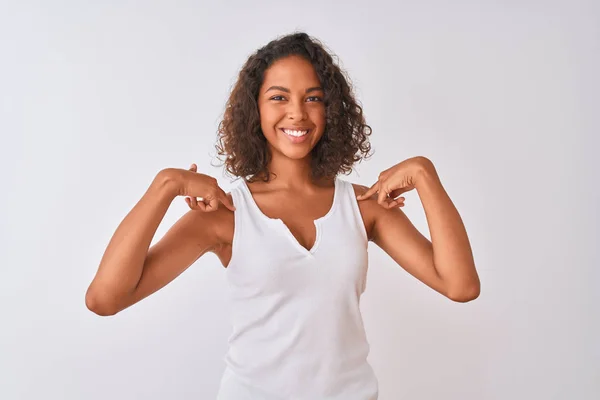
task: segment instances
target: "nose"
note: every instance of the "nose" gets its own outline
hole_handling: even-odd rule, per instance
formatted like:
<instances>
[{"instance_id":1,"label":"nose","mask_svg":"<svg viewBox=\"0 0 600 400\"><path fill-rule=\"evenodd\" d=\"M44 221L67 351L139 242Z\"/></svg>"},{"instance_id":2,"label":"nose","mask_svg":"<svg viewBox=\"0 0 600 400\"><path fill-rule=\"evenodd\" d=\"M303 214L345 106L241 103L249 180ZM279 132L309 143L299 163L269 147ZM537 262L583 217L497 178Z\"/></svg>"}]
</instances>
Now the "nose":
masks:
<instances>
[{"instance_id":1,"label":"nose","mask_svg":"<svg viewBox=\"0 0 600 400\"><path fill-rule=\"evenodd\" d=\"M287 113L288 119L295 120L303 120L307 118L307 114L305 109L304 106L304 102L293 101L289 101L288 107L286 111Z\"/></svg>"}]
</instances>

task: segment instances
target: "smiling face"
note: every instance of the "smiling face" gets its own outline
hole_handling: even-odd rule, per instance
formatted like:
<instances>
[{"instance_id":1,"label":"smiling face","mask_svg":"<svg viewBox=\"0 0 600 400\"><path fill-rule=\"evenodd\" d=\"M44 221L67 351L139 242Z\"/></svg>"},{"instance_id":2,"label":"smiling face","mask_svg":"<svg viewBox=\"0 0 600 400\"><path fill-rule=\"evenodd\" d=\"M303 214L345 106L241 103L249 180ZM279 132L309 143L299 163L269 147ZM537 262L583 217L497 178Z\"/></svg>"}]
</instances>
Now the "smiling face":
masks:
<instances>
[{"instance_id":1,"label":"smiling face","mask_svg":"<svg viewBox=\"0 0 600 400\"><path fill-rule=\"evenodd\" d=\"M279 153L293 159L302 159L310 155L311 151L321 138L325 129L326 120L323 99L324 93L315 70L310 62L299 56L290 56L274 62L265 72L264 79L259 92L258 103L262 131L267 140L271 154Z\"/></svg>"}]
</instances>

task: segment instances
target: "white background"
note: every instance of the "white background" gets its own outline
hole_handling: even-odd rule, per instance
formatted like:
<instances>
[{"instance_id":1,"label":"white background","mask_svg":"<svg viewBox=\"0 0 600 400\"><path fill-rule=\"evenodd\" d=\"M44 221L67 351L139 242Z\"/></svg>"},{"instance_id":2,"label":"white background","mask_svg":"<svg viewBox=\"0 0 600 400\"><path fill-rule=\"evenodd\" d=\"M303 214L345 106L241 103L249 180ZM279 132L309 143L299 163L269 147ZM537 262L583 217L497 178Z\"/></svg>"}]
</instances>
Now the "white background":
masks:
<instances>
[{"instance_id":1,"label":"white background","mask_svg":"<svg viewBox=\"0 0 600 400\"><path fill-rule=\"evenodd\" d=\"M371 140L376 154L343 179L370 186L381 171L411 156L422 155L432 159L467 228L482 284L481 297L467 304L453 303L410 276L374 244L369 244L370 268L362 308L371 348L370 361L380 381L380 400L409 399L596 399L600 397L599 228L598 94L600 87L600 8L596 2L568 1L275 2L113 1L2 1L0 11L1 252L0 257L0 399L214 399L230 331L225 271L214 254L206 255L165 288L113 317L99 317L85 308L84 296L112 234L161 168L199 166L199 171L215 176L226 192L233 186L214 156L217 127L227 96L246 57L269 41L298 28L320 39L336 54L351 77L373 133ZM404 210L419 229L429 237L425 217L417 192L410 192ZM155 241L188 209L182 197L175 199L156 235Z\"/></svg>"}]
</instances>

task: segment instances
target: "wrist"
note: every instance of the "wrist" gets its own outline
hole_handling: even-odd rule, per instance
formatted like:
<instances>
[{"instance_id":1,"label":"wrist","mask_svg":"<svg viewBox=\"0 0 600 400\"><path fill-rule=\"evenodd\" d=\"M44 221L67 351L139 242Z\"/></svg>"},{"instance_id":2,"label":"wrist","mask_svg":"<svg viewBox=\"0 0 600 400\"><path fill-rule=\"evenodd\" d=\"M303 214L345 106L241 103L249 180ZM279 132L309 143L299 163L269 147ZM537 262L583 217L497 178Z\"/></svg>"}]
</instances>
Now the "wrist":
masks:
<instances>
[{"instance_id":1,"label":"wrist","mask_svg":"<svg viewBox=\"0 0 600 400\"><path fill-rule=\"evenodd\" d=\"M180 188L180 180L178 172L176 169L168 168L160 171L156 176L152 184L158 191L164 192L173 197L179 196L181 191Z\"/></svg>"},{"instance_id":2,"label":"wrist","mask_svg":"<svg viewBox=\"0 0 600 400\"><path fill-rule=\"evenodd\" d=\"M439 179L437 173L433 164L429 159L422 157L417 164L417 168L415 174L415 187L421 186L437 180Z\"/></svg>"}]
</instances>

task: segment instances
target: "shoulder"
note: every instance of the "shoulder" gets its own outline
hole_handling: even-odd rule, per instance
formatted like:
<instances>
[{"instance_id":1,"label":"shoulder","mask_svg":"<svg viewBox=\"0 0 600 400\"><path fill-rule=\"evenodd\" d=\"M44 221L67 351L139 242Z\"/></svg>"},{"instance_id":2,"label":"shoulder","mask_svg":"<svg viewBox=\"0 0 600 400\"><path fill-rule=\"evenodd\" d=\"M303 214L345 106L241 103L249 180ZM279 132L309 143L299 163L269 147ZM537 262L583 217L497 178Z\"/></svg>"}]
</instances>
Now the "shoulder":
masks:
<instances>
[{"instance_id":1,"label":"shoulder","mask_svg":"<svg viewBox=\"0 0 600 400\"><path fill-rule=\"evenodd\" d=\"M198 210L189 210L182 219L186 219L188 227L188 234L192 234L197 238L203 238L210 236L215 248L219 248L226 244L230 244L232 240L234 224L234 212L229 209L220 203L216 211L209 212L205 212ZM225 194L231 202L232 198L231 192Z\"/></svg>"},{"instance_id":2,"label":"shoulder","mask_svg":"<svg viewBox=\"0 0 600 400\"><path fill-rule=\"evenodd\" d=\"M233 239L234 223L234 212L230 210L222 204L220 204L218 209L214 213L214 219L215 225L214 229L220 245L230 245ZM226 194L229 201L233 203L233 200L231 192L226 193Z\"/></svg>"},{"instance_id":3,"label":"shoulder","mask_svg":"<svg viewBox=\"0 0 600 400\"><path fill-rule=\"evenodd\" d=\"M373 228L381 208L377 202L377 197L374 195L367 199L360 200L360 201L356 199L356 196L365 192L370 188L359 184L351 183L354 191L355 199L357 203L366 228L369 240L372 240L373 234Z\"/></svg>"},{"instance_id":4,"label":"shoulder","mask_svg":"<svg viewBox=\"0 0 600 400\"><path fill-rule=\"evenodd\" d=\"M352 184L354 190L357 195L369 189L368 188L367 186L366 186L354 183L351 183L351 186Z\"/></svg>"}]
</instances>

